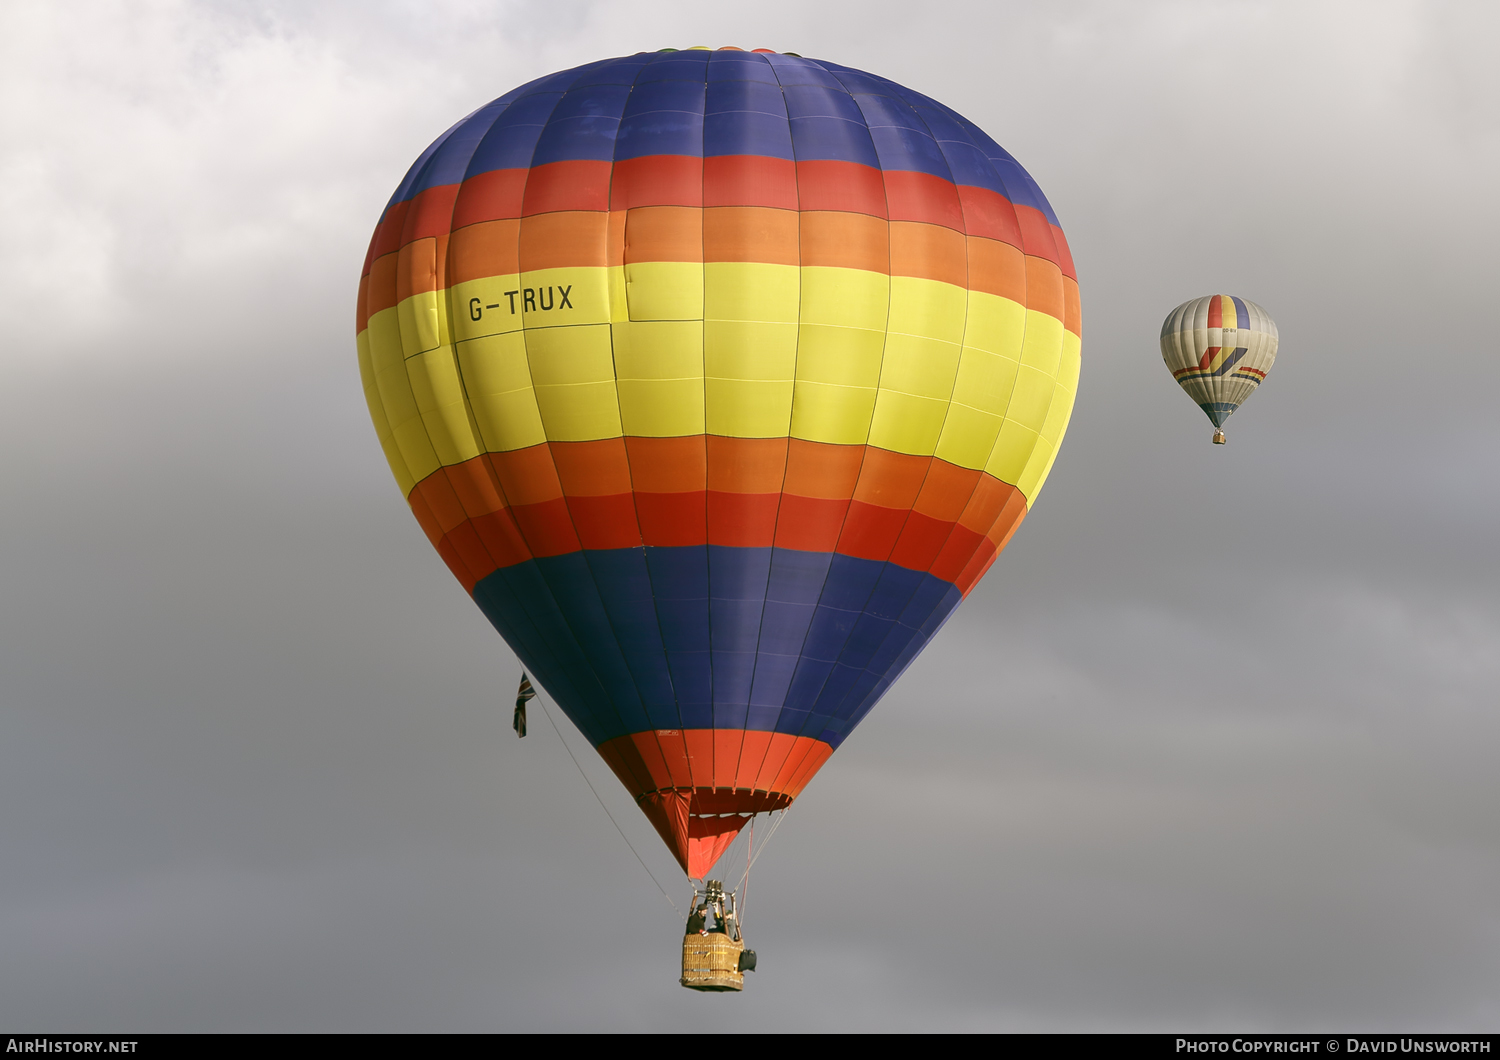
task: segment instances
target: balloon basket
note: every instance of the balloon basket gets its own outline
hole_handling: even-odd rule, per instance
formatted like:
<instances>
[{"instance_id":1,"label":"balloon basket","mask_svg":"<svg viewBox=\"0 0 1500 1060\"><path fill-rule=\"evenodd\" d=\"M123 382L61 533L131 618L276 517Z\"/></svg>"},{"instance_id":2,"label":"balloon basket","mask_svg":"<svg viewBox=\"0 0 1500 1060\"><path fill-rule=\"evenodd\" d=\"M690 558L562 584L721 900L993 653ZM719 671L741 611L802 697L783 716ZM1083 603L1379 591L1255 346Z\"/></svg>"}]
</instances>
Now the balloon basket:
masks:
<instances>
[{"instance_id":1,"label":"balloon basket","mask_svg":"<svg viewBox=\"0 0 1500 1060\"><path fill-rule=\"evenodd\" d=\"M756 968L755 951L745 950L739 928L733 892L725 893L721 881L707 880L704 894L695 892L683 944L681 985L686 988L708 992L739 991L743 989L743 972Z\"/></svg>"},{"instance_id":2,"label":"balloon basket","mask_svg":"<svg viewBox=\"0 0 1500 1060\"><path fill-rule=\"evenodd\" d=\"M739 991L743 989L744 974L739 970L744 941L730 938L727 934L712 932L705 934L693 933L683 939L681 985L686 988L708 992Z\"/></svg>"},{"instance_id":3,"label":"balloon basket","mask_svg":"<svg viewBox=\"0 0 1500 1060\"><path fill-rule=\"evenodd\" d=\"M1225 433L1221 430L1216 430L1213 436L1213 444L1220 445L1226 444L1226 438Z\"/></svg>"}]
</instances>

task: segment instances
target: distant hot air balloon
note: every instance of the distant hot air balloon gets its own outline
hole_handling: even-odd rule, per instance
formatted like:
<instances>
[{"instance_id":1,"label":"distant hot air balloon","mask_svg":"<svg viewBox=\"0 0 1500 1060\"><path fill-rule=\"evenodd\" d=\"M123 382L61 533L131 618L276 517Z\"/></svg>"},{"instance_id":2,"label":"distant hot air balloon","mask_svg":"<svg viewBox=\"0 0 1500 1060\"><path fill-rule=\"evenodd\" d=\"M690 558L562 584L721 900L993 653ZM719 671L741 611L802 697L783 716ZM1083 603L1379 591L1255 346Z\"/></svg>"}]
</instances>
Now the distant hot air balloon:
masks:
<instances>
[{"instance_id":1,"label":"distant hot air balloon","mask_svg":"<svg viewBox=\"0 0 1500 1060\"><path fill-rule=\"evenodd\" d=\"M1073 262L1049 204L1021 166L977 127L941 104L887 80L841 66L768 51L667 50L600 61L526 83L459 121L420 156L387 205L369 248L357 302L359 363L373 423L402 493L443 559L523 663L617 774L690 877L703 878L751 815L787 807L988 569L1042 488L1070 417L1079 369L1080 306Z\"/></svg>"},{"instance_id":2,"label":"distant hot air balloon","mask_svg":"<svg viewBox=\"0 0 1500 1060\"><path fill-rule=\"evenodd\" d=\"M1232 295L1213 295L1187 301L1166 316L1159 341L1165 364L1184 391L1203 409L1216 427L1213 443L1224 444L1223 424L1262 382L1273 365L1278 347L1278 329L1264 309L1255 303Z\"/></svg>"}]
</instances>

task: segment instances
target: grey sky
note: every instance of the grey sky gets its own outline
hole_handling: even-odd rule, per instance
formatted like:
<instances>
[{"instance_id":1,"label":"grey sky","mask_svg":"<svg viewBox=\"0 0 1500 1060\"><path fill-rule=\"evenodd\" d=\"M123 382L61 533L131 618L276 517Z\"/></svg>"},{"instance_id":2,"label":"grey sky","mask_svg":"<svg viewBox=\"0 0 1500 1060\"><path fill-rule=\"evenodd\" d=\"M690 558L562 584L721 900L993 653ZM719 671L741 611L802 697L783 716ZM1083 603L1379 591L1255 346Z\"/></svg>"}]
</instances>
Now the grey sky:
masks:
<instances>
[{"instance_id":1,"label":"grey sky","mask_svg":"<svg viewBox=\"0 0 1500 1060\"><path fill-rule=\"evenodd\" d=\"M470 3L5 5L0 15L0 486L0 1021L10 1026L149 1030L824 1029L1496 1029L1500 1024L1500 563L1500 423L1491 404L1500 104L1489 73L1500 9L1485 3ZM515 741L506 700L519 666L430 549L389 476L362 403L352 340L354 290L370 229L410 160L457 117L527 79L603 56L693 44L777 47L874 71L941 99L980 124L1024 163L1050 196L1073 246L1084 298L1084 368L1074 422L1037 508L968 604L817 777L753 874L746 934L762 959L743 996L699 997L675 985L679 922L609 824L542 718ZM1182 300L1222 290L1255 299L1279 321L1283 348L1269 382L1228 425L1228 447L1167 376L1155 345L1161 317ZM652 831L575 731L572 746L660 879L680 879Z\"/></svg>"}]
</instances>

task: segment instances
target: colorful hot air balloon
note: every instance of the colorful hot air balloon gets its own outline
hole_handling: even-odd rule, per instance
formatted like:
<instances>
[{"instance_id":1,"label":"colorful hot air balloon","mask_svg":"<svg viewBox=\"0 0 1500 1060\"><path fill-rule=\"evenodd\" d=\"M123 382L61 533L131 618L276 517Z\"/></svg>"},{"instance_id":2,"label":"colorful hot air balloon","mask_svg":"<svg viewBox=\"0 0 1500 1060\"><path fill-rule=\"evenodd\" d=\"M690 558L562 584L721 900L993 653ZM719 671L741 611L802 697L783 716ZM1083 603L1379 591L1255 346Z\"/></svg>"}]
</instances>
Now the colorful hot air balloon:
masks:
<instances>
[{"instance_id":1,"label":"colorful hot air balloon","mask_svg":"<svg viewBox=\"0 0 1500 1060\"><path fill-rule=\"evenodd\" d=\"M601 61L532 81L472 113L423 152L392 197L373 236L358 294L358 352L367 401L388 461L416 517L449 567L540 684L614 769L690 876L702 878L751 815L787 807L988 569L1045 481L1070 416L1079 368L1080 310L1073 262L1049 204L1021 166L972 123L927 97L861 71L766 50L667 50Z\"/></svg>"},{"instance_id":2,"label":"colorful hot air balloon","mask_svg":"<svg viewBox=\"0 0 1500 1060\"><path fill-rule=\"evenodd\" d=\"M1213 443L1224 444L1223 424L1263 381L1274 363L1278 345L1277 327L1264 309L1255 303L1232 295L1213 295L1186 301L1167 316L1159 339L1164 362L1187 395L1202 408L1216 427Z\"/></svg>"}]
</instances>

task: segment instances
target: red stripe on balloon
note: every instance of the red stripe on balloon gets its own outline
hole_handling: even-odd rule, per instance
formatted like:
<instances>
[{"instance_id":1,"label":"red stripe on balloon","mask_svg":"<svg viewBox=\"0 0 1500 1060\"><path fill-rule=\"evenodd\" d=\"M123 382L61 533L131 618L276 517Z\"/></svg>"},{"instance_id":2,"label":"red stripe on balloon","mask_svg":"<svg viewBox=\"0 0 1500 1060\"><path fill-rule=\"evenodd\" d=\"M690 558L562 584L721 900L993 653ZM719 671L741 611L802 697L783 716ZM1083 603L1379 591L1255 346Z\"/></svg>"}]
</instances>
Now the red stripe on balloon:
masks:
<instances>
[{"instance_id":1,"label":"red stripe on balloon","mask_svg":"<svg viewBox=\"0 0 1500 1060\"><path fill-rule=\"evenodd\" d=\"M663 155L642 157L614 163L610 186L609 208L615 211L645 206L684 206L701 207L703 203L704 164L701 158L685 156Z\"/></svg>"},{"instance_id":2,"label":"red stripe on balloon","mask_svg":"<svg viewBox=\"0 0 1500 1060\"><path fill-rule=\"evenodd\" d=\"M789 160L749 155L708 157L703 163L703 205L707 207L730 206L756 206L790 210L799 210L796 164Z\"/></svg>"},{"instance_id":3,"label":"red stripe on balloon","mask_svg":"<svg viewBox=\"0 0 1500 1060\"><path fill-rule=\"evenodd\" d=\"M414 488L409 499L418 521L467 589L493 570L534 558L578 551L653 546L775 547L888 561L959 584L977 554L1007 538L1025 512L1025 500L1017 489L988 475L931 458L906 456L867 446L837 446L783 439L741 439L695 436L669 439L619 438L592 442L544 444L500 454L488 454L437 471Z\"/></svg>"},{"instance_id":4,"label":"red stripe on balloon","mask_svg":"<svg viewBox=\"0 0 1500 1060\"><path fill-rule=\"evenodd\" d=\"M833 211L862 213L883 218L888 217L885 185L881 170L856 163L826 160L796 162L798 199L798 208L802 211Z\"/></svg>"},{"instance_id":5,"label":"red stripe on balloon","mask_svg":"<svg viewBox=\"0 0 1500 1060\"><path fill-rule=\"evenodd\" d=\"M909 171L884 171L888 215L891 220L913 221L939 225L961 232L965 232L965 217L957 187L950 181L934 175Z\"/></svg>"}]
</instances>

